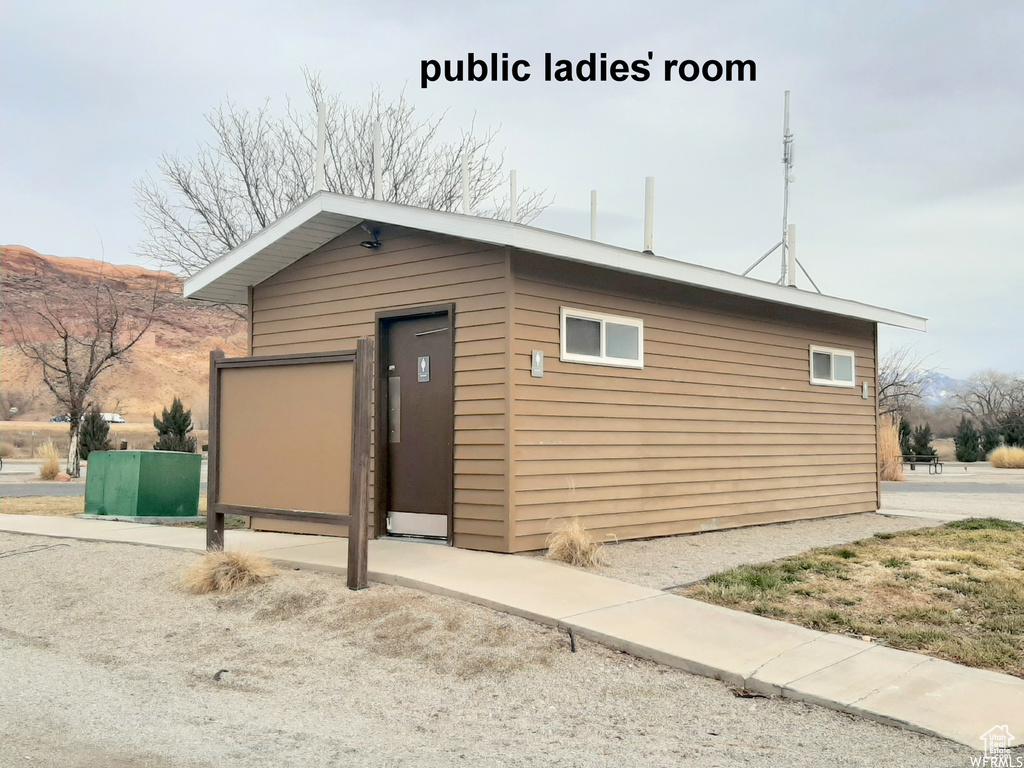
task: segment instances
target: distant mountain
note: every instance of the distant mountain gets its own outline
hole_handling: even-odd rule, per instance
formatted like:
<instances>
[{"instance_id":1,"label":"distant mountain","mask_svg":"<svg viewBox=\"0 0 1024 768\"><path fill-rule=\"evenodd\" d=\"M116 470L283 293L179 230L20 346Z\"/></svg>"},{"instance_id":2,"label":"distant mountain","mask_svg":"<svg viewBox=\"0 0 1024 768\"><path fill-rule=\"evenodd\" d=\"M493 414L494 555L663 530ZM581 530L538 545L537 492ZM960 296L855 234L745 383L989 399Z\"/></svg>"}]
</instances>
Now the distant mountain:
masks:
<instances>
[{"instance_id":1,"label":"distant mountain","mask_svg":"<svg viewBox=\"0 0 1024 768\"><path fill-rule=\"evenodd\" d=\"M97 402L105 412L119 411L128 421L149 421L177 396L200 417L207 409L209 351L219 347L232 357L246 354L247 323L229 309L182 299L182 279L172 274L133 265L119 266L81 258L66 258L41 254L28 247L0 245L0 278L2 282L2 333L0 337L0 386L20 388L40 394L37 405L18 419L49 419L56 407L41 380L40 372L11 344L10 323L19 322L27 334L39 339L46 338L47 328L30 309L50 297L67 300L86 287L101 282L129 298L150 296L156 286L170 296L145 335L129 353L127 363L102 374L97 383Z\"/></svg>"},{"instance_id":2,"label":"distant mountain","mask_svg":"<svg viewBox=\"0 0 1024 768\"><path fill-rule=\"evenodd\" d=\"M923 389L923 402L932 407L940 405L948 400L955 391L965 383L963 380L956 379L937 372L931 372L925 378L925 385Z\"/></svg>"}]
</instances>

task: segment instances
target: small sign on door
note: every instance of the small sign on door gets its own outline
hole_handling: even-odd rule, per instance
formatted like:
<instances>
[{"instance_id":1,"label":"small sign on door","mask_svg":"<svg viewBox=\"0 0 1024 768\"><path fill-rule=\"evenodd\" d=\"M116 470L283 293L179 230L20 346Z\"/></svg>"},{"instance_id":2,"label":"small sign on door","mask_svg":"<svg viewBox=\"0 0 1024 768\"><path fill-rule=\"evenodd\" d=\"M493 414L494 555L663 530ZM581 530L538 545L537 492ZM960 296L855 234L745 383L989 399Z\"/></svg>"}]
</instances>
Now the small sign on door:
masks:
<instances>
[{"instance_id":1,"label":"small sign on door","mask_svg":"<svg viewBox=\"0 0 1024 768\"><path fill-rule=\"evenodd\" d=\"M430 381L430 360L429 356L421 356L418 358L417 373L417 379L418 383L426 383Z\"/></svg>"}]
</instances>

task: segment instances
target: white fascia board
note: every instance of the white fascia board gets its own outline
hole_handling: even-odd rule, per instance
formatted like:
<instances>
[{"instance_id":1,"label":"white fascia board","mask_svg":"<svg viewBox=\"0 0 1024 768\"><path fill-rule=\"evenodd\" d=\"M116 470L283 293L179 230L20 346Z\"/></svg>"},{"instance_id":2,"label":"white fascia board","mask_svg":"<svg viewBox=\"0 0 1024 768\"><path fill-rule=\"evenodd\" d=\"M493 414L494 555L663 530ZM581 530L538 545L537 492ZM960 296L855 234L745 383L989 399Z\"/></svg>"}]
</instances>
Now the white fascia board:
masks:
<instances>
[{"instance_id":1,"label":"white fascia board","mask_svg":"<svg viewBox=\"0 0 1024 768\"><path fill-rule=\"evenodd\" d=\"M185 281L183 291L185 297L225 302L224 294L233 295L237 301L245 304L247 287L266 279L321 245L333 239L359 223L360 219L354 219L347 223L339 222L335 228L319 227L318 245L292 259L277 254L265 264L259 264L259 255L289 234L299 231L324 210L322 192L310 198L269 225L232 250L225 254ZM232 273L241 269L244 264L250 276L242 279L230 280ZM252 278L252 274L261 275L257 281Z\"/></svg>"},{"instance_id":2,"label":"white fascia board","mask_svg":"<svg viewBox=\"0 0 1024 768\"><path fill-rule=\"evenodd\" d=\"M201 298L203 288L225 278L229 273L286 234L299 228L322 211L352 220L351 227L338 226L336 236L362 221L393 225L503 246L610 269L757 299L921 331L926 331L926 319L892 310L770 283L680 261L500 220L433 210L321 191L185 283L185 295Z\"/></svg>"}]
</instances>

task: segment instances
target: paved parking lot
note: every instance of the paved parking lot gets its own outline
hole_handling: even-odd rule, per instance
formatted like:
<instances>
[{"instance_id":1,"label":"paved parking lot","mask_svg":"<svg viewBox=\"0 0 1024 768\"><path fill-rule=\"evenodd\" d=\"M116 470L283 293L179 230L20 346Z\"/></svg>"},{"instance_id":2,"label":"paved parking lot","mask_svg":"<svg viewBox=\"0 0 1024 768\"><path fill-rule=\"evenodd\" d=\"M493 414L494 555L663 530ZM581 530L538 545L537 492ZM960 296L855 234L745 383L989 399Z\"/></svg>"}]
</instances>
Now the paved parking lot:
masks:
<instances>
[{"instance_id":1,"label":"paved parking lot","mask_svg":"<svg viewBox=\"0 0 1024 768\"><path fill-rule=\"evenodd\" d=\"M941 475L930 475L924 467L905 472L905 482L883 482L881 514L908 515L939 520L950 520L971 517L997 517L1024 522L1024 470L999 469L986 464L966 464L950 462L945 464Z\"/></svg>"}]
</instances>

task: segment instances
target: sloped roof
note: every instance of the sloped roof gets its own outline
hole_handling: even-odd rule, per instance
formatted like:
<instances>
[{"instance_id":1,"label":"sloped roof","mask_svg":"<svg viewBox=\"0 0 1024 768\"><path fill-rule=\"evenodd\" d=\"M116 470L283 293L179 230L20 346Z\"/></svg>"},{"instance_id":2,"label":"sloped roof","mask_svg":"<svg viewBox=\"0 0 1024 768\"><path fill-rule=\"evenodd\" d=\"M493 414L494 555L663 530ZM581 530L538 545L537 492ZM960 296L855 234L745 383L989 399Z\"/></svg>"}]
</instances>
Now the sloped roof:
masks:
<instances>
[{"instance_id":1,"label":"sloped roof","mask_svg":"<svg viewBox=\"0 0 1024 768\"><path fill-rule=\"evenodd\" d=\"M187 280L184 286L185 297L216 302L247 303L248 288L260 283L336 237L362 224L387 224L493 244L671 282L905 328L925 331L926 319L888 309L775 284L693 264L501 220L444 212L320 191L282 217Z\"/></svg>"}]
</instances>

